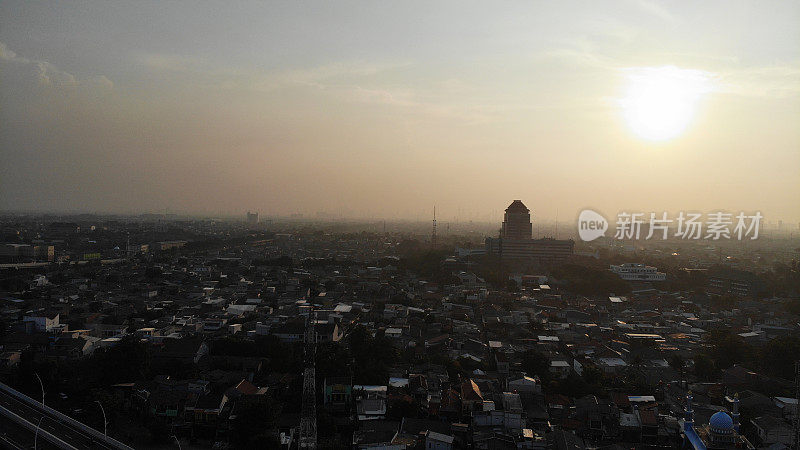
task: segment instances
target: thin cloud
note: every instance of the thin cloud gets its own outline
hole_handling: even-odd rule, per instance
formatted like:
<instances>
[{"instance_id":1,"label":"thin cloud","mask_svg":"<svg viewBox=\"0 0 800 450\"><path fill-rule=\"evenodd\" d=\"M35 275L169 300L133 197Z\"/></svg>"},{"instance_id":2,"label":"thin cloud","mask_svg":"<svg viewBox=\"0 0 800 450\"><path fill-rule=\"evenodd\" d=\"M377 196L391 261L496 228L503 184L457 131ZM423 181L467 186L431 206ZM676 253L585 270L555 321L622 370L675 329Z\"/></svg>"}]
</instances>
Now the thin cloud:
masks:
<instances>
[{"instance_id":1,"label":"thin cloud","mask_svg":"<svg viewBox=\"0 0 800 450\"><path fill-rule=\"evenodd\" d=\"M672 22L676 20L675 16L662 6L658 4L651 1L645 0L631 0L630 4L631 3L637 7L641 10L646 12L663 20Z\"/></svg>"},{"instance_id":2,"label":"thin cloud","mask_svg":"<svg viewBox=\"0 0 800 450\"><path fill-rule=\"evenodd\" d=\"M720 73L721 92L738 95L771 98L786 98L800 95L800 63L783 65L767 66L728 70Z\"/></svg>"},{"instance_id":3,"label":"thin cloud","mask_svg":"<svg viewBox=\"0 0 800 450\"><path fill-rule=\"evenodd\" d=\"M203 59L191 56L170 54L142 53L136 56L136 61L140 64L150 69L163 71L184 72L199 69L207 62Z\"/></svg>"},{"instance_id":4,"label":"thin cloud","mask_svg":"<svg viewBox=\"0 0 800 450\"><path fill-rule=\"evenodd\" d=\"M251 73L254 79L253 85L257 90L264 91L274 90L287 86L307 86L322 89L337 85L354 85L364 79L395 69L409 65L406 63L379 63L357 62L339 62L303 69L294 69L263 74L257 72Z\"/></svg>"},{"instance_id":5,"label":"thin cloud","mask_svg":"<svg viewBox=\"0 0 800 450\"><path fill-rule=\"evenodd\" d=\"M82 83L76 76L68 72L61 70L54 65L46 61L24 57L19 55L12 50L4 43L0 41L0 61L2 61L23 66L27 66L31 68L31 72L39 85L50 87L74 87L82 84L95 85L101 86L107 88L113 88L113 83L108 78L102 75L89 78Z\"/></svg>"},{"instance_id":6,"label":"thin cloud","mask_svg":"<svg viewBox=\"0 0 800 450\"><path fill-rule=\"evenodd\" d=\"M675 64L684 68L702 72L714 82L716 92L737 95L770 98L786 98L800 95L800 63L791 63L778 65L742 67L739 58L728 56L714 56L695 53L670 53L658 54L651 55L666 60L691 60L688 64ZM609 57L598 51L588 51L571 48L561 48L542 53L539 57L552 59L567 64L596 69L617 71L625 76L632 67L641 69L646 67L635 64L626 65L620 60Z\"/></svg>"}]
</instances>

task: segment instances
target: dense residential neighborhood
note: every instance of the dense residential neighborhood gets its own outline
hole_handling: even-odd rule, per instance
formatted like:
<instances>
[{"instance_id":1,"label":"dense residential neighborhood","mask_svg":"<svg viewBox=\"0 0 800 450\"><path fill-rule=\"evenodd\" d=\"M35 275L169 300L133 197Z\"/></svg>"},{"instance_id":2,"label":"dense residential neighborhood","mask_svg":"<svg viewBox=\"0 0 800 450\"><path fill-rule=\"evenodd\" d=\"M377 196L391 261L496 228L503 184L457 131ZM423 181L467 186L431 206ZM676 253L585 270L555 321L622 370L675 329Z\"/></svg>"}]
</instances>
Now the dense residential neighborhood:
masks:
<instances>
[{"instance_id":1,"label":"dense residential neighborhood","mask_svg":"<svg viewBox=\"0 0 800 450\"><path fill-rule=\"evenodd\" d=\"M85 218L63 221L18 217L2 222L4 257L0 271L0 372L3 383L96 429L134 447L233 448L299 448L310 366L317 448L388 449L474 449L690 448L698 442L709 448L791 448L797 405L794 361L800 354L800 289L796 251L785 253L782 240L765 241L759 249L705 249L706 242L676 250L615 247L606 243L583 249L559 265L514 265L484 251L481 232L441 235L435 245L414 229L387 231L377 226L290 223L249 224L238 221ZM642 279L619 276L637 268L660 275Z\"/></svg>"}]
</instances>

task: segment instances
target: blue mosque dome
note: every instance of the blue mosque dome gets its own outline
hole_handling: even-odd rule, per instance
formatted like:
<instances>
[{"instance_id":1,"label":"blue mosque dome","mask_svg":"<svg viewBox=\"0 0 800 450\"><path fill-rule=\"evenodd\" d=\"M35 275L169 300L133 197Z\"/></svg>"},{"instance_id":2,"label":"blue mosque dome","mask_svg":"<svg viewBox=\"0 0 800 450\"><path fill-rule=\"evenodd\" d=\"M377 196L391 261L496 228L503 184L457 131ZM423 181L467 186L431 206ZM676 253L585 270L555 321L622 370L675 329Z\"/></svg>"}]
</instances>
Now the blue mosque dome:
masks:
<instances>
[{"instance_id":1,"label":"blue mosque dome","mask_svg":"<svg viewBox=\"0 0 800 450\"><path fill-rule=\"evenodd\" d=\"M709 423L712 432L723 434L727 434L732 432L734 427L733 421L730 415L722 411L719 411L711 416Z\"/></svg>"}]
</instances>

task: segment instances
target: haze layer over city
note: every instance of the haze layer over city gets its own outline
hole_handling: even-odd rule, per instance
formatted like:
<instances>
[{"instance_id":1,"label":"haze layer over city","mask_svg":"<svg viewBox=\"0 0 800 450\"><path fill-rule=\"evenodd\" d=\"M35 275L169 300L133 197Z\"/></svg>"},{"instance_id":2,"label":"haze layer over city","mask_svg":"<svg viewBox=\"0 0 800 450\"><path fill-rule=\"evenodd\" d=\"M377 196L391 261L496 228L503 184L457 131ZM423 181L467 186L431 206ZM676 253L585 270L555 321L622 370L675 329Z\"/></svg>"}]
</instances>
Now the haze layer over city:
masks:
<instances>
[{"instance_id":1,"label":"haze layer over city","mask_svg":"<svg viewBox=\"0 0 800 450\"><path fill-rule=\"evenodd\" d=\"M524 198L539 219L573 219L580 208L591 207L612 216L620 211L761 211L767 219L800 222L800 133L799 128L800 8L796 2L510 2L500 6L483 2L313 3L247 2L228 3L158 2L3 2L0 6L0 121L0 209L11 211L118 213L169 212L235 216L248 209L275 216L322 213L341 218L429 219L434 203L446 220L499 221L507 198Z\"/></svg>"}]
</instances>

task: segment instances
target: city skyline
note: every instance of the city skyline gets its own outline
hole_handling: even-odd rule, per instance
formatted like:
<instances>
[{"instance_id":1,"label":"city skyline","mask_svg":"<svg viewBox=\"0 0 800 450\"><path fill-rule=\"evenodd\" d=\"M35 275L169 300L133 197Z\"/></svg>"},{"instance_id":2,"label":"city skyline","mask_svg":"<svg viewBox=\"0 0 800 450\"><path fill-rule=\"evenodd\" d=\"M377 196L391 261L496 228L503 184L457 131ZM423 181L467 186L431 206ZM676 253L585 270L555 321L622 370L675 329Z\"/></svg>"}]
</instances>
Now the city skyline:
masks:
<instances>
[{"instance_id":1,"label":"city skyline","mask_svg":"<svg viewBox=\"0 0 800 450\"><path fill-rule=\"evenodd\" d=\"M769 0L537 0L333 1L220 0L54 1L0 0L0 448L381 450L568 449L800 449L800 1Z\"/></svg>"}]
</instances>

